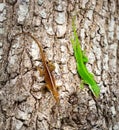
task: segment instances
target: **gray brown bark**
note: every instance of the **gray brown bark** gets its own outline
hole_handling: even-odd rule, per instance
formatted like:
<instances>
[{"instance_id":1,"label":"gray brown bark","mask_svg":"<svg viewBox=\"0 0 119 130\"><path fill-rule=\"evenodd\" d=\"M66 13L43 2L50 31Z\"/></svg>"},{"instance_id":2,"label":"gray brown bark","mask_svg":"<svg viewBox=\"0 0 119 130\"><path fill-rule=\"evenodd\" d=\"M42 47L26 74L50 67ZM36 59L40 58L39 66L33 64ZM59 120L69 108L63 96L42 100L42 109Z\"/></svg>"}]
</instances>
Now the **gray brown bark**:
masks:
<instances>
[{"instance_id":1,"label":"gray brown bark","mask_svg":"<svg viewBox=\"0 0 119 130\"><path fill-rule=\"evenodd\" d=\"M119 14L118 10L119 4L117 0L61 0L57 1L53 0L2 0L0 4L0 130L119 130L119 83L118 85L119 77L119 49L118 45L119 35L119 22L118 20ZM84 90L80 90L80 82L81 80L76 71L76 64L74 59L72 46L70 42L70 39L72 35L72 19L75 14L76 16L76 22L77 30L82 47L85 51L89 59L89 63L87 65L88 69L95 74L95 78L101 89L101 93L99 99L95 99L87 85ZM31 33L39 39L43 46L46 56L49 61L53 62L56 68L53 74L55 77L57 86L59 86L60 101L60 105L57 105L52 94L48 91L44 89L45 84L44 80L34 68L39 65L42 66L41 58L39 54L39 48L32 39L26 36L20 36L16 38L13 38L15 34L23 31Z\"/></svg>"}]
</instances>

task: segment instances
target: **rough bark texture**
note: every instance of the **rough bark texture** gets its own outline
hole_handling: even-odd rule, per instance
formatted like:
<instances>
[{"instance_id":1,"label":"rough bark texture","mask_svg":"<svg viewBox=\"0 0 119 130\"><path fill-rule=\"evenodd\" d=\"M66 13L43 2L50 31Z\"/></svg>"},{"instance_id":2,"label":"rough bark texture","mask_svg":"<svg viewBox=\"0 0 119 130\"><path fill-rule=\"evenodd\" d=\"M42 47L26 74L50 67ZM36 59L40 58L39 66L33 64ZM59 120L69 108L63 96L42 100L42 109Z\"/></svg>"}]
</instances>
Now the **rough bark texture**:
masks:
<instances>
[{"instance_id":1,"label":"rough bark texture","mask_svg":"<svg viewBox=\"0 0 119 130\"><path fill-rule=\"evenodd\" d=\"M0 4L0 130L119 130L119 83L118 85L119 77L119 49L118 45L119 35L119 14L118 10L119 6L118 0L45 0L2 0ZM87 65L88 69L95 74L95 77L101 88L100 99L95 99L92 95L87 85L84 90L80 90L79 86L80 82L80 78L76 71L76 65L70 40L72 33L72 18L75 14L77 17L76 22L77 30L82 46L89 58L89 62ZM53 62L56 68L53 74L56 80L56 84L59 86L60 101L60 105L57 105L52 94L44 89L45 84L44 82L44 78L39 76L39 73L35 70L35 66L42 66L41 58L39 54L39 49L32 39L26 36L21 36L13 39L14 34L23 31L29 32L36 36L42 44L46 55L47 59Z\"/></svg>"}]
</instances>

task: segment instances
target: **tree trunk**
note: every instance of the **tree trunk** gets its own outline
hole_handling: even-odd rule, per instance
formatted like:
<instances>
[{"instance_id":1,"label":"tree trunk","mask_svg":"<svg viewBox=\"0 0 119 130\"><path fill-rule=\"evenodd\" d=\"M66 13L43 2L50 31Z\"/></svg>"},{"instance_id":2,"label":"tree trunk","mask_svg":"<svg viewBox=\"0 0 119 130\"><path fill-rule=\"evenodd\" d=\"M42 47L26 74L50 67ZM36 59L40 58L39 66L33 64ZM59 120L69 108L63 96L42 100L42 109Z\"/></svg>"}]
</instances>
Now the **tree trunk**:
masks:
<instances>
[{"instance_id":1,"label":"tree trunk","mask_svg":"<svg viewBox=\"0 0 119 130\"><path fill-rule=\"evenodd\" d=\"M119 79L119 50L118 46L119 34L119 20L118 22L119 13L118 9L119 5L118 0L58 0L60 1L52 0L1 0L0 7L0 130L119 130L119 87L118 83ZM83 90L80 89L81 78L78 75L76 69L76 62L73 53L72 45L70 41L72 34L72 19L76 14L76 23L77 31L82 47L90 61L86 64L88 68L95 76L95 78L101 89L99 100L94 98L87 84ZM51 92L46 89L45 88L44 76L40 76L38 71L35 68L39 66L43 68L39 49L36 43L27 35L22 35L15 37L15 34L24 31L29 32L37 38L41 43L45 54L48 61L50 61L55 65L55 69L53 72L58 90L60 97L60 103L57 104Z\"/></svg>"}]
</instances>

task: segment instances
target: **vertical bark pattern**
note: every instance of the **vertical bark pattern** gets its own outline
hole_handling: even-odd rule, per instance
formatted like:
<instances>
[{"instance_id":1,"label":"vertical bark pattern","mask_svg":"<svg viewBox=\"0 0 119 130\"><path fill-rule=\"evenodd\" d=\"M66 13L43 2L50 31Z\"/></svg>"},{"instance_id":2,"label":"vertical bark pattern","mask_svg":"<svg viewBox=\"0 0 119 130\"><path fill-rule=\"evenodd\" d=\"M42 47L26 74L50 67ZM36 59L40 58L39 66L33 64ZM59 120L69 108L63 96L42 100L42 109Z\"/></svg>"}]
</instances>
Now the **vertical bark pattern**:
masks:
<instances>
[{"instance_id":1,"label":"vertical bark pattern","mask_svg":"<svg viewBox=\"0 0 119 130\"><path fill-rule=\"evenodd\" d=\"M118 85L119 77L119 44L118 46L119 38L119 23L118 19L119 15L118 9L119 5L118 0L99 0L101 1L93 0L39 0L7 0L0 3L0 130L119 130L119 83ZM70 40L72 33L72 19L75 14L76 16L76 22L77 30L82 47L85 51L89 59L89 63L87 65L88 69L95 74L95 77L101 88L101 92L99 100L94 98L86 85L85 90L80 90L79 86L80 82L80 78L76 71L76 65ZM36 66L42 66L41 58L39 54L39 49L32 39L26 36L20 36L16 38L13 38L16 33L23 31L23 30L31 33L39 39L43 46L46 56L49 61L53 62L56 68L53 74L56 80L56 84L59 86L60 101L60 105L56 104L52 94L44 88L45 85L44 80L35 69Z\"/></svg>"}]
</instances>

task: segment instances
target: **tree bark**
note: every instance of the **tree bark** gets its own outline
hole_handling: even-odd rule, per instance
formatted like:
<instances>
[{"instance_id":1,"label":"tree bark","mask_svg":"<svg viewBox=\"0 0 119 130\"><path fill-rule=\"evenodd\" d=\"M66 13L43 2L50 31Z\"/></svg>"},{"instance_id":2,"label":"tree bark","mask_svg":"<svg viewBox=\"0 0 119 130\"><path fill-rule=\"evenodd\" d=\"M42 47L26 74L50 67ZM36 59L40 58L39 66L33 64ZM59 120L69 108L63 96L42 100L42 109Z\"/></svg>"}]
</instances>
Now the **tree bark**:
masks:
<instances>
[{"instance_id":1,"label":"tree bark","mask_svg":"<svg viewBox=\"0 0 119 130\"><path fill-rule=\"evenodd\" d=\"M2 0L0 4L0 130L119 130L119 83L118 85L119 77L119 49L118 45L119 39L119 20L118 22L119 13L118 9L119 5L118 0L57 0L59 1L51 0ZM89 59L87 66L89 70L95 74L95 78L101 89L101 93L99 99L94 98L88 86L85 85L85 89L81 90L79 86L80 86L81 79L78 75L76 69L76 64L70 39L72 35L72 19L75 14L76 18L77 33L78 33L82 48L85 52ZM55 66L55 70L53 72L58 87L58 91L60 96L60 105L57 104L51 92L45 89L44 77L39 76L39 72L35 69L37 65L43 68L39 49L37 45L30 37L22 35L14 38L14 35L22 31L29 32L35 36L41 43L47 60L53 62Z\"/></svg>"}]
</instances>

